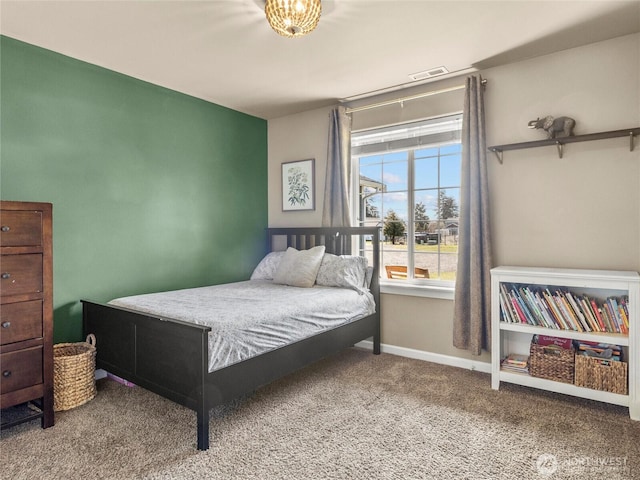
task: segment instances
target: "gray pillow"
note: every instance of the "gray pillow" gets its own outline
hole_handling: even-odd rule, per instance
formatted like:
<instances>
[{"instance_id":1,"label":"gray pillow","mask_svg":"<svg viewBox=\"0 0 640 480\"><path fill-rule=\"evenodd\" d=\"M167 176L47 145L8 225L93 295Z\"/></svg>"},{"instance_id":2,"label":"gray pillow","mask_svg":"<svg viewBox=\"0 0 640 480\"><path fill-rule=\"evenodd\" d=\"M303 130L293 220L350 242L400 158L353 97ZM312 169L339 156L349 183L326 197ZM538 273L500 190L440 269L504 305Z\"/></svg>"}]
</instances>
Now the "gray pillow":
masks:
<instances>
[{"instance_id":1,"label":"gray pillow","mask_svg":"<svg viewBox=\"0 0 640 480\"><path fill-rule=\"evenodd\" d=\"M319 269L316 280L317 285L346 288L350 288L359 291L366 287L366 279L367 261L366 257L346 255L338 256L331 254L325 254Z\"/></svg>"},{"instance_id":2,"label":"gray pillow","mask_svg":"<svg viewBox=\"0 0 640 480\"><path fill-rule=\"evenodd\" d=\"M281 260L285 254L284 250L277 252L272 252L266 255L255 268L250 278L252 280L272 280Z\"/></svg>"},{"instance_id":3,"label":"gray pillow","mask_svg":"<svg viewBox=\"0 0 640 480\"><path fill-rule=\"evenodd\" d=\"M372 281L374 268L370 266L367 266L365 277L365 286L366 290L371 288L371 283Z\"/></svg>"},{"instance_id":4,"label":"gray pillow","mask_svg":"<svg viewBox=\"0 0 640 480\"><path fill-rule=\"evenodd\" d=\"M318 246L307 250L296 250L295 248L289 247L282 258L273 278L274 283L308 288L313 286L324 254L325 246Z\"/></svg>"}]
</instances>

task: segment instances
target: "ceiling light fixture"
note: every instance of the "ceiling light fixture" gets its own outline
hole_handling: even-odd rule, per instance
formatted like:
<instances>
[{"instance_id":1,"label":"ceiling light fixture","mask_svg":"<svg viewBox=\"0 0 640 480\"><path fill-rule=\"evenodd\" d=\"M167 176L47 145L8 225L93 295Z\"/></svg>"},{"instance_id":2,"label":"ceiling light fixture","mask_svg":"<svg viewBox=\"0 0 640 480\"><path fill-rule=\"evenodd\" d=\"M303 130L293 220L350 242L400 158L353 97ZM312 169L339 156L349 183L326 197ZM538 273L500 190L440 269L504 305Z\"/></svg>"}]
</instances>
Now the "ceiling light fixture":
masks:
<instances>
[{"instance_id":1,"label":"ceiling light fixture","mask_svg":"<svg viewBox=\"0 0 640 480\"><path fill-rule=\"evenodd\" d=\"M315 29L320 19L322 8L320 0L266 0L265 10L266 18L273 29L280 35L291 38L302 36L309 33Z\"/></svg>"}]
</instances>

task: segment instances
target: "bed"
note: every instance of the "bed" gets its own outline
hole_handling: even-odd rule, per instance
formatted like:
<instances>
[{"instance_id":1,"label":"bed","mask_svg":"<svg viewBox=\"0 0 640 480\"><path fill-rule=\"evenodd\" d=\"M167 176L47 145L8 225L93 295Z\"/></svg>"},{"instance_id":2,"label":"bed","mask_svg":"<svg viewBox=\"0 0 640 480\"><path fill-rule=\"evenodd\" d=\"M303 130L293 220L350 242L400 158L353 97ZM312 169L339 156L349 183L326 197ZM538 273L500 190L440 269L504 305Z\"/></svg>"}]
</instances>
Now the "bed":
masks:
<instances>
[{"instance_id":1,"label":"bed","mask_svg":"<svg viewBox=\"0 0 640 480\"><path fill-rule=\"evenodd\" d=\"M96 366L195 411L197 423L197 449L209 449L209 410L256 389L320 359L372 337L374 354L380 354L379 229L374 227L322 228L267 228L267 252L291 250L309 253L324 245L324 253L335 255L357 255L369 257L368 279L363 288L347 289L313 284L313 288L300 288L251 278L250 285L263 283L272 298L280 298L284 308L303 304L313 305L312 299L327 295L362 304L363 310L354 313L337 306L327 314L328 322L322 323L315 318L301 322L305 327L300 335L280 335L293 329L290 323L276 323L276 333L263 334L265 304L261 300L249 301L254 305L239 310L235 301L242 295L233 284L167 293L170 297L165 308L157 305L161 303L155 294L121 298L105 304L82 300L84 334L94 333L97 340ZM238 324L258 331L257 347L240 348L237 353L216 335L231 329L233 315L238 318ZM202 295L216 297L221 290L223 300L211 310L217 311L219 317L228 319L219 324L189 314ZM297 303L281 289L302 293ZM231 308L225 313L219 307L227 303ZM243 337L234 330L229 336Z\"/></svg>"}]
</instances>

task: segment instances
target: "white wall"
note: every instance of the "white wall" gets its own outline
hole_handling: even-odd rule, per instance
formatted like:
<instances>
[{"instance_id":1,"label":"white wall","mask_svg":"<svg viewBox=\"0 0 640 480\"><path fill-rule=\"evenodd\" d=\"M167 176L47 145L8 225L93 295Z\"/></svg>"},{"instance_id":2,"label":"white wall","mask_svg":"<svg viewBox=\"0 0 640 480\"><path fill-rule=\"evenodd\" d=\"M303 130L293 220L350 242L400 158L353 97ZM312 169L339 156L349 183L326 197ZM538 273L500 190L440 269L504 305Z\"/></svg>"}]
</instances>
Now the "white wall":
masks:
<instances>
[{"instance_id":1,"label":"white wall","mask_svg":"<svg viewBox=\"0 0 640 480\"><path fill-rule=\"evenodd\" d=\"M553 146L505 152L503 165L499 164L492 153L488 152L489 180L491 192L491 219L496 265L513 265L640 270L640 137L634 152L630 152L628 137L566 145L562 160ZM568 115L576 120L575 134L592 133L640 126L640 34L636 34L486 70L480 73L489 81L485 96L488 145L522 142L544 138L543 132L527 129L528 121L537 117ZM327 108L269 121L269 226L318 226L321 219L329 112ZM382 342L388 344L466 358L473 358L452 346L453 301L386 295L382 296ZM290 213L281 211L280 162L316 157L316 212ZM455 106L455 93L439 97L429 97L416 103L393 107L354 119L354 128L370 127L374 123L392 124L420 116L428 117L444 113ZM419 90L428 91L464 82L461 78L422 86ZM480 360L489 360L485 353Z\"/></svg>"},{"instance_id":2,"label":"white wall","mask_svg":"<svg viewBox=\"0 0 640 480\"><path fill-rule=\"evenodd\" d=\"M329 107L280 118L268 121L268 178L269 184L268 197L269 227L300 226L320 226L322 217L328 137L329 113L333 107ZM281 164L285 162L308 159L315 158L315 210L310 212L282 211L282 195Z\"/></svg>"},{"instance_id":3,"label":"white wall","mask_svg":"<svg viewBox=\"0 0 640 480\"><path fill-rule=\"evenodd\" d=\"M553 146L505 153L503 166L491 158L489 165L495 253L497 264L640 270L640 147L630 154L628 137L566 145L562 160ZM640 126L640 79L639 74L640 36L636 34L511 65L495 68L486 73L491 82L486 95L488 145L519 142L540 138L542 132L526 129L527 121L549 114L556 116L567 115L576 119L575 134L582 134L636 127Z\"/></svg>"}]
</instances>

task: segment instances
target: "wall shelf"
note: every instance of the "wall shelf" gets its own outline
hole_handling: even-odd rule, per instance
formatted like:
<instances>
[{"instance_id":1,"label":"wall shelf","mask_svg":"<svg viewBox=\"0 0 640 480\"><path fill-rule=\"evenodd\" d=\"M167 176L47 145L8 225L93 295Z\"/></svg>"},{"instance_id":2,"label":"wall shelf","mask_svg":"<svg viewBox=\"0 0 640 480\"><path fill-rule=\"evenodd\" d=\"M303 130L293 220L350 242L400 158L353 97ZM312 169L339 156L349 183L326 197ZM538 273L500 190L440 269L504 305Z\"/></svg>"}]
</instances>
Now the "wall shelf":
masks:
<instances>
[{"instance_id":1,"label":"wall shelf","mask_svg":"<svg viewBox=\"0 0 640 480\"><path fill-rule=\"evenodd\" d=\"M634 151L634 137L640 134L640 127L581 135L568 137L549 139L493 146L488 147L490 151L494 152L501 165L503 162L503 151L532 148L545 146L556 145L558 150L559 158L563 158L563 147L565 144L572 143L605 139L623 137L629 137L630 147L630 151Z\"/></svg>"}]
</instances>

